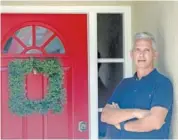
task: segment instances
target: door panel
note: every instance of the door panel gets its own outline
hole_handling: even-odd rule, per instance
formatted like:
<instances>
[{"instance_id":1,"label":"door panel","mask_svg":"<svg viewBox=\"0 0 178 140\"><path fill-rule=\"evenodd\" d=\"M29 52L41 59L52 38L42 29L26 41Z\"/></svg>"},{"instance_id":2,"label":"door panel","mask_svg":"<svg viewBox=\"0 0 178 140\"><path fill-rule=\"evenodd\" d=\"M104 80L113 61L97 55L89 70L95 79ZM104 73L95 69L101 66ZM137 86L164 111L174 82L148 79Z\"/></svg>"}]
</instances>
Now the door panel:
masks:
<instances>
[{"instance_id":1,"label":"door panel","mask_svg":"<svg viewBox=\"0 0 178 140\"><path fill-rule=\"evenodd\" d=\"M8 75L8 68L6 67L2 67L1 69L2 89L2 120L1 118L2 126L2 137L5 139L11 139L13 138L17 139L21 138L38 139L44 138L47 139L51 138L55 139L58 138L73 138L74 129L73 122L70 120L73 120L75 115L73 111L74 105L72 86L72 65L69 60L65 59L64 61L63 59L64 79L64 87L66 91L67 95L67 104L65 104L63 112L60 114L53 114L53 113L49 111L46 115L41 115L37 113L28 116L22 117L20 117L15 114L13 114L9 111L8 106L8 87L7 83L8 83L7 79ZM48 79L44 76L42 74L38 74L38 73L35 75L31 73L26 76L26 89L28 94L27 97L32 100L35 99L39 99L43 98L46 93L46 89L48 84ZM5 59L6 58L2 59L8 64L11 59ZM4 66L6 65L3 62ZM61 58L60 61L62 60Z\"/></svg>"},{"instance_id":2,"label":"door panel","mask_svg":"<svg viewBox=\"0 0 178 140\"><path fill-rule=\"evenodd\" d=\"M7 75L8 77L7 68L3 67L1 73L1 92L2 90L1 95L1 137L4 138L10 138L8 139L17 138L15 139L24 137L23 136L23 129L22 124L23 118L19 117L10 113L8 109L8 87L7 83L8 83ZM14 128L15 126L15 130Z\"/></svg>"},{"instance_id":3,"label":"door panel","mask_svg":"<svg viewBox=\"0 0 178 140\"><path fill-rule=\"evenodd\" d=\"M44 54L37 54L13 53L13 50L9 53L5 53L1 52L1 58L2 62L1 69L1 81L2 85L1 94L2 98L1 102L2 114L1 125L2 123L2 138L18 139L23 138L35 139L39 139L46 138L44 139L55 138L88 138L88 130L81 132L78 129L78 124L81 120L88 124L88 77L87 44L87 14L2 14L2 18L1 23L2 27L1 50L3 50L5 45L11 36L13 36L15 32L21 28L28 26L43 26L49 29L61 40L63 45L65 49L65 53L61 54L52 54L44 53L44 46L40 51ZM67 100L62 113L58 114L53 114L50 110L47 114L43 115L36 113L27 116L21 117L11 113L8 107L8 100L9 96L8 85L8 69L7 67L10 61L17 59L26 59L32 56L42 60L50 57L54 57L58 59L61 63L64 70L64 85L66 92ZM48 78L47 78L41 74L35 74L31 73L26 76L26 83L27 97L32 100L35 99L42 99L47 92ZM35 49L36 45L35 36L34 32L32 32L32 40L31 46L24 47L24 49L30 50ZM32 31L35 29L32 27Z\"/></svg>"}]
</instances>

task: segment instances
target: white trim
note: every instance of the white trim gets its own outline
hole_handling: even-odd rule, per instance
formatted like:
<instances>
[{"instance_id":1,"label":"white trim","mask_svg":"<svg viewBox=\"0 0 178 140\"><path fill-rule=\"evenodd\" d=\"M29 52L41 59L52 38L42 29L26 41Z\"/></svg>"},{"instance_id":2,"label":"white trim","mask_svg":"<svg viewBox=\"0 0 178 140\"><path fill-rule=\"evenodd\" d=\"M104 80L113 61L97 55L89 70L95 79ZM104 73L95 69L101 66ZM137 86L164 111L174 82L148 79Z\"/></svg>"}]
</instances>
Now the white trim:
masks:
<instances>
[{"instance_id":1,"label":"white trim","mask_svg":"<svg viewBox=\"0 0 178 140\"><path fill-rule=\"evenodd\" d=\"M89 15L89 40L88 38L89 45L88 50L89 48L89 58L88 56L89 64L89 78L90 86L89 84L90 89L89 96L89 100L90 108L89 106L90 118L90 139L97 139L98 137L98 102L98 78L95 77L98 77L97 66L97 31L97 25L92 23L97 23L97 17L95 12L90 12Z\"/></svg>"},{"instance_id":2,"label":"white trim","mask_svg":"<svg viewBox=\"0 0 178 140\"><path fill-rule=\"evenodd\" d=\"M131 36L131 8L128 7L124 14L123 19L123 35L124 39L123 41L124 47L123 51L124 49L124 58L125 62L126 62L128 63L124 63L124 77L131 77L132 75L132 61L130 57L130 53L129 53L131 50L131 39L132 41Z\"/></svg>"},{"instance_id":3,"label":"white trim","mask_svg":"<svg viewBox=\"0 0 178 140\"><path fill-rule=\"evenodd\" d=\"M103 1L107 1L108 2L108 1L112 1L112 2L118 1L118 2L123 2L123 1L120 0L77 0L77 1L80 1L80 2L85 2L85 1L87 2L87 1L89 1L89 2L92 1L92 2L100 1L103 2ZM27 0L10 0L14 2L18 2L21 1L21 2L26 2ZM53 1L57 1L57 2L66 2L66 0L53 0ZM39 2L43 2L46 1L49 2L49 0L38 0ZM124 2L131 2L127 0L124 0ZM70 0L72 2L73 1L76 2L76 0ZM37 0L30 0L36 2ZM5 2L6 0L4 0ZM7 1L8 1L8 0Z\"/></svg>"},{"instance_id":4,"label":"white trim","mask_svg":"<svg viewBox=\"0 0 178 140\"><path fill-rule=\"evenodd\" d=\"M130 60L129 59L128 52L131 48L131 14L130 16L131 11L130 6L1 6L1 13L78 13L82 14L83 13L88 14L89 23L88 26L89 39L88 40L88 60L89 68L88 66L89 76L89 107L89 138L92 139L98 139L98 88L97 90L98 85L97 76L98 78L97 65L97 17L97 13L122 13L124 18L123 20L124 28L123 36L125 37L123 41L124 41L124 61L122 60L116 60L119 61L128 62L125 64L124 62L124 69L126 70L124 74L124 77L130 76L132 73L132 64ZM99 61L105 61L100 59L99 59Z\"/></svg>"},{"instance_id":5,"label":"white trim","mask_svg":"<svg viewBox=\"0 0 178 140\"><path fill-rule=\"evenodd\" d=\"M87 13L91 12L102 13L125 13L129 6L1 6L1 12L4 13Z\"/></svg>"},{"instance_id":6,"label":"white trim","mask_svg":"<svg viewBox=\"0 0 178 140\"><path fill-rule=\"evenodd\" d=\"M124 63L124 59L120 58L117 59L113 58L114 59L106 58L101 58L97 60L99 61L97 62L102 63Z\"/></svg>"}]
</instances>

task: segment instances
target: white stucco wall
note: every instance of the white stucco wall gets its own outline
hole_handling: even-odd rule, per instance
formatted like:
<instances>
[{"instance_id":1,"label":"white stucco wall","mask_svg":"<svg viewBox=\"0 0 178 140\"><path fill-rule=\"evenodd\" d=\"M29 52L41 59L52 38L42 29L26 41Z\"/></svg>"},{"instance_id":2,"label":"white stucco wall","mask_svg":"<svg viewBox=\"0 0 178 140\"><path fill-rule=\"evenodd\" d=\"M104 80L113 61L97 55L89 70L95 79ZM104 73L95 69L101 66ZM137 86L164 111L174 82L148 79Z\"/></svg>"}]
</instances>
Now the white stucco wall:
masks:
<instances>
[{"instance_id":1,"label":"white stucco wall","mask_svg":"<svg viewBox=\"0 0 178 140\"><path fill-rule=\"evenodd\" d=\"M178 138L178 61L177 63L178 55L178 2L174 1L175 2L133 2L132 17L132 21L133 25L132 30L133 33L141 31L148 31L154 34L156 37L158 44L158 50L160 54L158 59L156 65L160 72L164 73L166 75L172 80L174 87L174 109L173 118L172 129L171 134L172 138Z\"/></svg>"}]
</instances>

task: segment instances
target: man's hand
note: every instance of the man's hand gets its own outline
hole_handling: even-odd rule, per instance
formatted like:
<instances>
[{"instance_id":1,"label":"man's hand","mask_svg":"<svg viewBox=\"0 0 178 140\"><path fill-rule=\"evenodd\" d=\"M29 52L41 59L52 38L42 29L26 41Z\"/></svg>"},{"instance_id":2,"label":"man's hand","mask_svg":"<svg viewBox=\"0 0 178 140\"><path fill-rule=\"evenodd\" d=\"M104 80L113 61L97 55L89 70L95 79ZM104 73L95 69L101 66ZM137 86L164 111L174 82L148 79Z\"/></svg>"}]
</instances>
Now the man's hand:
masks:
<instances>
[{"instance_id":1,"label":"man's hand","mask_svg":"<svg viewBox=\"0 0 178 140\"><path fill-rule=\"evenodd\" d=\"M121 129L120 124L115 125L116 128L120 130Z\"/></svg>"},{"instance_id":2,"label":"man's hand","mask_svg":"<svg viewBox=\"0 0 178 140\"><path fill-rule=\"evenodd\" d=\"M106 105L108 106L106 107L102 110L101 121L104 122L108 123L109 124L114 125L118 123L118 110L120 110L113 105L109 104L110 105Z\"/></svg>"},{"instance_id":3,"label":"man's hand","mask_svg":"<svg viewBox=\"0 0 178 140\"><path fill-rule=\"evenodd\" d=\"M115 108L120 109L119 105L116 103L112 102L112 107ZM115 125L114 126L118 129L122 129L120 127L120 123L119 123Z\"/></svg>"},{"instance_id":4,"label":"man's hand","mask_svg":"<svg viewBox=\"0 0 178 140\"><path fill-rule=\"evenodd\" d=\"M112 107L115 108L120 109L119 105L116 103L112 102Z\"/></svg>"}]
</instances>

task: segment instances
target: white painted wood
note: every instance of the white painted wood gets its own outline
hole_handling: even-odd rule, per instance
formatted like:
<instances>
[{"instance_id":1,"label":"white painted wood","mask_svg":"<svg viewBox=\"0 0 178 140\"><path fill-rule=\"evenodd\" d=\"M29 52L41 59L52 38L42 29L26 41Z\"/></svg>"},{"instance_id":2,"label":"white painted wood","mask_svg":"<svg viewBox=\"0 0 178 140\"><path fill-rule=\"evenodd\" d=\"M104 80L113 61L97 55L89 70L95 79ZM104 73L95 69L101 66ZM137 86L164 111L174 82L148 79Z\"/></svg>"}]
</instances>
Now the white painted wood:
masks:
<instances>
[{"instance_id":1,"label":"white painted wood","mask_svg":"<svg viewBox=\"0 0 178 140\"><path fill-rule=\"evenodd\" d=\"M108 1L113 1L113 2L118 1L118 2L124 2L120 0L53 0L53 1L58 1L58 2L66 2L66 1L80 1L80 2L91 1L91 2L100 1L102 2L102 1L107 1L108 2ZM38 2L42 1L43 3L44 1L49 1L49 0L30 0L35 2L35 1L38 1ZM11 1L18 1L19 2L19 1L26 2L27 0L11 0ZM2 0L2 1L6 1L6 0ZM126 1L127 2L127 0ZM8 1L8 0L7 1ZM9 0L10 1L10 0ZM129 2L129 1L128 1Z\"/></svg>"},{"instance_id":2,"label":"white painted wood","mask_svg":"<svg viewBox=\"0 0 178 140\"><path fill-rule=\"evenodd\" d=\"M89 105L90 123L90 139L97 139L98 137L98 82L97 61L97 23L96 25L97 20L97 16L95 12L90 12L89 15L89 22L88 20L89 26L89 38L88 42L89 48L89 59L88 57L89 63L89 101L90 107Z\"/></svg>"},{"instance_id":3,"label":"white painted wood","mask_svg":"<svg viewBox=\"0 0 178 140\"><path fill-rule=\"evenodd\" d=\"M98 108L98 80L97 63L100 62L105 62L112 63L110 62L119 63L123 63L124 65L124 77L127 77L132 75L132 64L131 60L129 56L129 52L131 49L131 10L130 6L1 6L0 11L2 13L71 13L88 14L88 62L89 66L88 68L89 76L88 74L89 80L89 113L89 138L92 139L98 139L98 111L101 112L103 108ZM118 13L123 14L123 34L124 38L123 42L124 46L124 59L97 59L97 13Z\"/></svg>"},{"instance_id":4,"label":"white painted wood","mask_svg":"<svg viewBox=\"0 0 178 140\"><path fill-rule=\"evenodd\" d=\"M123 39L124 48L123 46L124 50L123 48L124 52L124 62L125 60L124 67L124 77L131 77L132 75L132 69L133 71L132 65L132 61L130 56L130 52L132 48L132 44L131 43L132 39L131 32L131 8L129 7L127 7L127 9L123 15L124 15L123 18L123 33L124 41Z\"/></svg>"},{"instance_id":5,"label":"white painted wood","mask_svg":"<svg viewBox=\"0 0 178 140\"><path fill-rule=\"evenodd\" d=\"M120 59L115 58L117 59L105 58L101 58L97 60L99 61L97 62L102 63L124 63L124 59L120 58L122 59L118 58Z\"/></svg>"},{"instance_id":6,"label":"white painted wood","mask_svg":"<svg viewBox=\"0 0 178 140\"><path fill-rule=\"evenodd\" d=\"M128 6L1 6L1 12L4 13L81 13L79 14L84 13L94 12L99 13L124 13L128 10Z\"/></svg>"}]
</instances>

